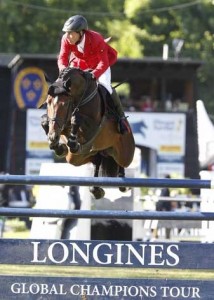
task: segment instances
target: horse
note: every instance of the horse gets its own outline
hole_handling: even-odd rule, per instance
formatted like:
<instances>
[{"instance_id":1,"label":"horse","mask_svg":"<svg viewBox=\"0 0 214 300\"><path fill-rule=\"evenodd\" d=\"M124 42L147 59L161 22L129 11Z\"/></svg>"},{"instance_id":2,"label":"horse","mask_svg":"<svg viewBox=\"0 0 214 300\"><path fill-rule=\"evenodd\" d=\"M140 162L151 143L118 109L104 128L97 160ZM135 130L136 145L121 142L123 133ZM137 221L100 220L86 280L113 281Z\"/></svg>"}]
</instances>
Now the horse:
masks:
<instances>
[{"instance_id":1,"label":"horse","mask_svg":"<svg viewBox=\"0 0 214 300\"><path fill-rule=\"evenodd\" d=\"M84 71L78 68L68 67L59 74L59 76L56 81L50 84L47 97L45 103L47 107L46 121L43 120L42 126L46 133L48 140L50 149L55 151L57 156L64 157L67 162L75 166L80 166L91 162L94 166L94 177L102 176L111 177L125 177L125 168L129 166L133 159L135 148L135 144L133 134L130 125L126 119L128 132L124 134L119 133L117 125L117 118L111 97L105 88L98 84L89 71ZM100 187L90 187L90 191L96 199L103 198L105 194L104 190ZM120 187L120 191L124 192L128 189L124 187Z\"/></svg>"}]
</instances>

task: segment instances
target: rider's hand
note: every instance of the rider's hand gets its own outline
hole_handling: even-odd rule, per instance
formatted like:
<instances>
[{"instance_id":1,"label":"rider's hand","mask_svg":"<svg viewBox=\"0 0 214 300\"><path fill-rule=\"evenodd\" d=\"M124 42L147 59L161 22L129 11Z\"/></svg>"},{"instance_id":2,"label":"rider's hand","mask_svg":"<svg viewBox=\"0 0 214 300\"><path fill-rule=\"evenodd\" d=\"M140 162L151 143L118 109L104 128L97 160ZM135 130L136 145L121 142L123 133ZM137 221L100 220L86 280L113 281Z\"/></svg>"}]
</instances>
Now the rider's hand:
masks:
<instances>
[{"instance_id":1,"label":"rider's hand","mask_svg":"<svg viewBox=\"0 0 214 300\"><path fill-rule=\"evenodd\" d=\"M61 66L59 69L59 76L66 68L66 66Z\"/></svg>"},{"instance_id":2,"label":"rider's hand","mask_svg":"<svg viewBox=\"0 0 214 300\"><path fill-rule=\"evenodd\" d=\"M90 73L92 78L92 79L96 80L96 78L92 72Z\"/></svg>"},{"instance_id":3,"label":"rider's hand","mask_svg":"<svg viewBox=\"0 0 214 300\"><path fill-rule=\"evenodd\" d=\"M88 70L88 74L90 74L91 79L96 80L96 78L93 73L93 70Z\"/></svg>"}]
</instances>

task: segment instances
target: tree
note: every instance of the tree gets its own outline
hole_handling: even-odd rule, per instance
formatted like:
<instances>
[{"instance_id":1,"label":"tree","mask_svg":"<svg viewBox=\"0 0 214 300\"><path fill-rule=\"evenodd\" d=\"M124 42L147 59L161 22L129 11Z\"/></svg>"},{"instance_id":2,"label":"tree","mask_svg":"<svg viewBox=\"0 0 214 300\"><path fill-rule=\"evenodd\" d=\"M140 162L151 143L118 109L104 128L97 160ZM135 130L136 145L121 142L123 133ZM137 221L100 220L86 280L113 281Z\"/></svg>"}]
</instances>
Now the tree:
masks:
<instances>
[{"instance_id":1,"label":"tree","mask_svg":"<svg viewBox=\"0 0 214 300\"><path fill-rule=\"evenodd\" d=\"M172 46L173 39L179 38L184 40L184 45L181 52L181 57L202 60L204 64L199 73L199 83L198 91L201 98L205 101L210 113L214 113L214 102L213 104L214 92L213 86L214 78L214 74L213 70L214 66L214 34L214 16L213 12L214 4L214 0L206 0L190 1L182 0L178 1L174 0L158 0L154 1L150 0L125 0L125 11L128 19L139 28L144 31L141 42L144 46L142 55L147 56L160 56L162 53L162 48L165 43ZM169 54L172 58L175 55L171 46L170 49Z\"/></svg>"},{"instance_id":2,"label":"tree","mask_svg":"<svg viewBox=\"0 0 214 300\"><path fill-rule=\"evenodd\" d=\"M83 14L88 20L91 29L99 31L106 37L112 36L111 44L117 48L120 57L130 57L141 58L145 56L162 56L163 43L170 46L169 56L174 57L174 52L172 46L173 39L184 39L184 45L180 54L182 58L187 58L203 60L204 64L199 73L198 79L200 83L198 89L200 97L205 101L208 108L214 115L214 91L213 87L214 77L214 59L213 55L214 45L214 17L213 12L214 4L213 0L128 0L73 0L72 2L65 0L28 0L22 1L0 0L0 25L1 29L0 42L0 52L13 53L58 53L62 33L61 29L66 19L73 14Z\"/></svg>"}]
</instances>

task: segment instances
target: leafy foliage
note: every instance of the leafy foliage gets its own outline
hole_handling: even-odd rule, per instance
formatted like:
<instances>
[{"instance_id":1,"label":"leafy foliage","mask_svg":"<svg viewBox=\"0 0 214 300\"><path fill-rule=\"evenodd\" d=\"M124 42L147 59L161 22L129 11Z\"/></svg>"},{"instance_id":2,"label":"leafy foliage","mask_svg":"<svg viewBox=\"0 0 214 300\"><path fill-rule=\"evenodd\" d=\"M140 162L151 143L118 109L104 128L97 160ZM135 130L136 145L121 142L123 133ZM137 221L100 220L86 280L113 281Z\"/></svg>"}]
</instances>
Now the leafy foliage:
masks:
<instances>
[{"instance_id":1,"label":"leafy foliage","mask_svg":"<svg viewBox=\"0 0 214 300\"><path fill-rule=\"evenodd\" d=\"M173 0L158 0L154 1L150 0L139 0L133 1L125 0L125 9L128 19L139 28L144 29L145 33L141 40L141 44L144 44L143 53L144 56L161 56L163 44L169 44L169 56L174 57L174 51L172 46L173 40L177 38L184 40L184 45L179 56L182 58L190 58L204 61L204 64L199 73L199 79L200 83L198 90L201 99L205 101L208 108L211 113L214 113L214 105L213 101L214 95L214 90L212 87L214 79L213 69L214 65L214 16L213 12L214 8L214 0L189 1L183 0L179 1Z\"/></svg>"},{"instance_id":2,"label":"leafy foliage","mask_svg":"<svg viewBox=\"0 0 214 300\"><path fill-rule=\"evenodd\" d=\"M57 53L59 50L60 41L62 34L61 29L66 19L70 16L76 14L83 14L88 20L91 29L98 31L106 37L112 36L111 44L118 49L119 57L131 57L140 58L144 56L162 56L163 44L169 44L169 56L174 58L174 51L172 46L173 40L177 38L184 40L184 44L180 54L180 58L188 58L202 60L205 62L199 73L200 84L198 89L201 98L206 102L206 106L214 113L214 91L213 87L214 77L213 66L214 68L214 13L213 15L214 4L214 0L116 0L89 0L75 0L71 1L63 0L0 0L0 25L1 29L0 42L0 52L9 53Z\"/></svg>"}]
</instances>

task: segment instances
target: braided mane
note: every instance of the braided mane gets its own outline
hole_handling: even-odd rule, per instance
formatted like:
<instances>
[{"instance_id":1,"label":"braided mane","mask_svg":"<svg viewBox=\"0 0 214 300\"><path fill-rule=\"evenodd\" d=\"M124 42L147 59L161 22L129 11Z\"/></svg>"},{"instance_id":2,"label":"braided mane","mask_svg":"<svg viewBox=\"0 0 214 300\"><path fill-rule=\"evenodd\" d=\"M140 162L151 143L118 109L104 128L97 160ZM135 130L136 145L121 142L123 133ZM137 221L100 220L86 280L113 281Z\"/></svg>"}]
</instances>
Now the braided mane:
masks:
<instances>
[{"instance_id":1,"label":"braided mane","mask_svg":"<svg viewBox=\"0 0 214 300\"><path fill-rule=\"evenodd\" d=\"M63 81L67 80L70 76L73 71L76 70L80 71L82 74L83 72L81 69L73 67L68 67L64 69L60 72L58 79L61 79Z\"/></svg>"}]
</instances>

